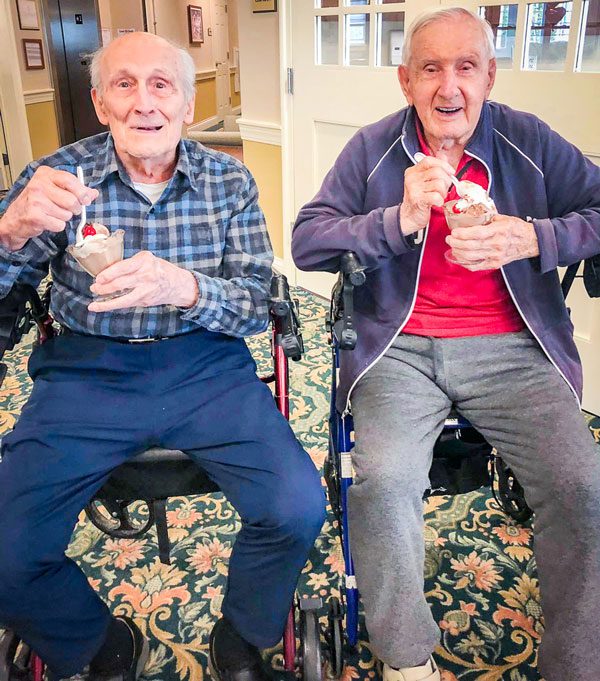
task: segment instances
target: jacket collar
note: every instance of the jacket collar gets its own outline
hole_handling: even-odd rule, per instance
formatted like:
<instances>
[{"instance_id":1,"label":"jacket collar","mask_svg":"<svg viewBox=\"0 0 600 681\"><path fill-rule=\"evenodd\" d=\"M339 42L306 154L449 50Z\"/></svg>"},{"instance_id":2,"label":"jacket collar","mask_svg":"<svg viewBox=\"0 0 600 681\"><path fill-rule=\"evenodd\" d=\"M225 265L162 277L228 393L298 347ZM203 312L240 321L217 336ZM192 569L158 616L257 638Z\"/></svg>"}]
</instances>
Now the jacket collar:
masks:
<instances>
[{"instance_id":1,"label":"jacket collar","mask_svg":"<svg viewBox=\"0 0 600 681\"><path fill-rule=\"evenodd\" d=\"M105 144L99 149L88 186L94 187L100 184L109 176L114 173L118 174L122 182L132 188L132 182L118 156L114 147L114 141L112 135L108 132ZM177 152L178 158L174 173L174 175L182 175L193 190L197 191L197 183L192 169L188 151L183 139L179 143Z\"/></svg>"}]
</instances>

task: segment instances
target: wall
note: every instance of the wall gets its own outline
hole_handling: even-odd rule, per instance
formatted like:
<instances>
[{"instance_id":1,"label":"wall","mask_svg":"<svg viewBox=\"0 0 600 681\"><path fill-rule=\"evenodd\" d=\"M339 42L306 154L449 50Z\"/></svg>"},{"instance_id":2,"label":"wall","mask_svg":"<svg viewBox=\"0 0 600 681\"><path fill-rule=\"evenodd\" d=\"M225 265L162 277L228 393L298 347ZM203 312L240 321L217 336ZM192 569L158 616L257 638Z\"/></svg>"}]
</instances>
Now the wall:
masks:
<instances>
[{"instance_id":1,"label":"wall","mask_svg":"<svg viewBox=\"0 0 600 681\"><path fill-rule=\"evenodd\" d=\"M282 165L281 158L281 129L279 59L279 38L278 13L253 14L249 2L240 2L237 7L239 39L241 89L243 93L243 115L239 122L243 140L244 162L256 178L260 196L260 204L265 214L276 258L283 259Z\"/></svg>"},{"instance_id":2,"label":"wall","mask_svg":"<svg viewBox=\"0 0 600 681\"><path fill-rule=\"evenodd\" d=\"M40 30L20 30L16 2L10 3L12 21L17 44L18 57L32 151L34 159L52 152L60 146L57 121L54 103L54 95L48 59L48 51L45 35L41 28L43 24L43 20L40 2L36 0L36 6ZM22 39L42 39L45 69L36 70L26 70Z\"/></svg>"}]
</instances>

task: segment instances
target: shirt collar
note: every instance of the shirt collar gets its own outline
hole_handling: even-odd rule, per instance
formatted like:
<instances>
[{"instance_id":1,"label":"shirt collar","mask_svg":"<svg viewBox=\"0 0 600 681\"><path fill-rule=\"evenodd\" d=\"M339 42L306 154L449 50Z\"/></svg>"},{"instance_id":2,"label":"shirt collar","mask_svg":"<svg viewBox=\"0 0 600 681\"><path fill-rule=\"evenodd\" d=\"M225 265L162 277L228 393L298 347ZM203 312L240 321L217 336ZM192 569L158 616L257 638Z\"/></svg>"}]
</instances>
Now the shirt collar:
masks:
<instances>
[{"instance_id":1,"label":"shirt collar","mask_svg":"<svg viewBox=\"0 0 600 681\"><path fill-rule=\"evenodd\" d=\"M91 179L87 182L87 186L94 187L102 183L110 174L117 173L124 184L132 187L132 182L118 156L114 147L114 141L112 135L108 133L104 146L99 150L92 170ZM198 189L196 181L192 168L187 148L183 139L180 139L178 147L178 158L174 173L183 175L187 180L191 188L195 191Z\"/></svg>"}]
</instances>

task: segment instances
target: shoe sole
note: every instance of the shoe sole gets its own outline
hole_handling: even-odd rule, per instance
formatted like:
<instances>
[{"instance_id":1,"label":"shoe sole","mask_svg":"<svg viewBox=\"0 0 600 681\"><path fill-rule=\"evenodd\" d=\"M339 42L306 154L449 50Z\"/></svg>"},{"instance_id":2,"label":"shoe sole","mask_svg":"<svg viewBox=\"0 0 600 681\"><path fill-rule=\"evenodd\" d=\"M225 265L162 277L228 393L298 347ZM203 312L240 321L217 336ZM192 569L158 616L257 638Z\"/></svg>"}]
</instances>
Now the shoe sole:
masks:
<instances>
[{"instance_id":1,"label":"shoe sole","mask_svg":"<svg viewBox=\"0 0 600 681\"><path fill-rule=\"evenodd\" d=\"M142 650L136 666L135 674L134 679L137 681L142 674L149 657L150 650L148 641L145 636L143 639Z\"/></svg>"},{"instance_id":2,"label":"shoe sole","mask_svg":"<svg viewBox=\"0 0 600 681\"><path fill-rule=\"evenodd\" d=\"M208 668L211 678L215 681L221 681L221 677L218 673L215 665L213 662L213 640L211 639L209 648L208 657Z\"/></svg>"}]
</instances>

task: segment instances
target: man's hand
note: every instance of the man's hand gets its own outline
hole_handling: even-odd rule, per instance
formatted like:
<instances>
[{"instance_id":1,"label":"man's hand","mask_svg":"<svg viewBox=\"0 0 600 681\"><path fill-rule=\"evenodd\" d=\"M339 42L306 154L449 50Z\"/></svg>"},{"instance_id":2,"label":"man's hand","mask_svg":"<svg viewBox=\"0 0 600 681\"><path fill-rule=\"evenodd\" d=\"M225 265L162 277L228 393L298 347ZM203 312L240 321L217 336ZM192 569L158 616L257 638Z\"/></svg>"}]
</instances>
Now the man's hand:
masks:
<instances>
[{"instance_id":1,"label":"man's hand","mask_svg":"<svg viewBox=\"0 0 600 681\"><path fill-rule=\"evenodd\" d=\"M147 307L166 304L181 307L191 307L196 303L199 294L196 279L191 272L156 256L148 251L141 251L132 257L115 263L101 272L90 289L94 294L105 295L127 290L124 295L104 302L94 301L87 307L91 312L100 312L133 307Z\"/></svg>"},{"instance_id":2,"label":"man's hand","mask_svg":"<svg viewBox=\"0 0 600 681\"><path fill-rule=\"evenodd\" d=\"M539 246L533 224L516 217L503 215L495 215L491 222L486 225L470 227L455 227L446 239L446 243L452 248L453 257L468 269L474 271L478 270L497 269L506 264L516 260L539 256Z\"/></svg>"},{"instance_id":3,"label":"man's hand","mask_svg":"<svg viewBox=\"0 0 600 681\"><path fill-rule=\"evenodd\" d=\"M445 201L451 182L450 176L455 172L452 166L446 161L433 157L428 156L414 166L407 169L404 176L404 198L400 208L400 227L403 234L407 235L425 228L429 222L431 207L435 206L441 207Z\"/></svg>"},{"instance_id":4,"label":"man's hand","mask_svg":"<svg viewBox=\"0 0 600 681\"><path fill-rule=\"evenodd\" d=\"M12 251L20 250L31 238L38 236L44 231L57 232L63 231L67 222L75 215L80 215L82 205L89 205L98 195L98 191L84 186L72 173L44 166L40 166L20 194L10 205L0 221L0 244Z\"/></svg>"}]
</instances>

